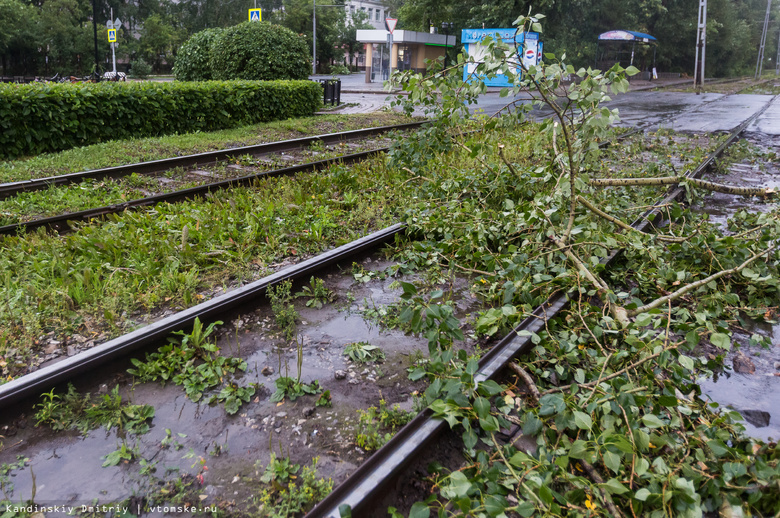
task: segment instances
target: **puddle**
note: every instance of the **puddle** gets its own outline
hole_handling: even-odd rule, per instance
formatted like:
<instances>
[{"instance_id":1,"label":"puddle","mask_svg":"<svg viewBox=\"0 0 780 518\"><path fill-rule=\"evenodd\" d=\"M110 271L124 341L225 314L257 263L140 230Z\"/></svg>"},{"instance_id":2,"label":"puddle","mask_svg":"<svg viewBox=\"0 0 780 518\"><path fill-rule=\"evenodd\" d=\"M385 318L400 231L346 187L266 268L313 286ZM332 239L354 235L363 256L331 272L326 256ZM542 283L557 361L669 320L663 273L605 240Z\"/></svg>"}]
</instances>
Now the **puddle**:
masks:
<instances>
[{"instance_id":1,"label":"puddle","mask_svg":"<svg viewBox=\"0 0 780 518\"><path fill-rule=\"evenodd\" d=\"M248 367L239 384L257 383L262 385L251 400L234 416L227 415L222 405L195 404L186 397L181 387L151 383L133 385L125 364L117 370L95 375L93 379L77 387L80 392L98 393L119 385L123 400L153 405L156 411L149 433L139 436L98 429L83 436L76 432L53 432L47 428L36 428L29 405L21 418L18 412L0 417L0 426L11 426L12 433L1 440L0 465L16 463L18 457L30 459L25 467L0 477L4 493L0 497L17 503L29 500L34 493L37 505L72 506L108 504L159 492L168 487L173 501L176 485L190 484L190 492L177 495L178 501L199 506L218 505L223 509L246 509L261 487L260 479L273 451L278 456L288 456L293 463L308 465L318 456L318 475L340 483L369 455L354 444L353 431L360 409L379 405L380 399L412 410L414 393L425 385L407 380L410 357L418 350L427 352L427 340L384 329L364 318L358 311L398 301L402 290L389 288L393 278L357 284L349 271L333 269L320 275L340 299L320 309L306 308L304 298L294 302L301 319L297 329L302 345L301 382L318 381L323 388L331 391L333 408L315 407L316 396L306 396L279 404L269 401L280 373L297 377L298 348L277 337L270 309L266 304L233 320L219 331L218 344L225 353L247 359ZM365 341L380 347L387 357L381 364L353 365L342 352L347 343ZM143 459L102 468L103 457L119 448L123 442ZM456 279L454 292L463 299L458 306L464 313L476 310L466 279ZM367 270L382 270L392 263L367 260L362 263ZM68 514L50 510L46 517Z\"/></svg>"},{"instance_id":2,"label":"puddle","mask_svg":"<svg viewBox=\"0 0 780 518\"><path fill-rule=\"evenodd\" d=\"M716 374L714 378L700 381L702 392L722 405L742 413L747 434L763 440L780 440L780 357L780 325L760 324L748 321L750 333L757 333L771 338L772 345L768 348L757 345L749 345L749 335L737 331L733 333L734 342L741 344L726 355L724 372ZM780 188L780 169L774 161L766 158L780 153L780 141L758 133L749 133L745 138L765 155L755 160L739 161L720 174L709 174L705 179L731 185ZM708 213L710 221L725 229L729 217L739 210L751 212L768 212L777 207L776 202L766 202L756 198L737 197L713 192L693 210Z\"/></svg>"},{"instance_id":3,"label":"puddle","mask_svg":"<svg viewBox=\"0 0 780 518\"><path fill-rule=\"evenodd\" d=\"M780 382L780 324L770 327L769 331L757 329L755 331L772 337L772 345L768 348L756 345L748 345L748 336L734 333L735 340L742 345L730 351L725 360L726 370L712 378L700 381L701 391L715 401L742 414L747 435L768 441L780 441Z\"/></svg>"}]
</instances>

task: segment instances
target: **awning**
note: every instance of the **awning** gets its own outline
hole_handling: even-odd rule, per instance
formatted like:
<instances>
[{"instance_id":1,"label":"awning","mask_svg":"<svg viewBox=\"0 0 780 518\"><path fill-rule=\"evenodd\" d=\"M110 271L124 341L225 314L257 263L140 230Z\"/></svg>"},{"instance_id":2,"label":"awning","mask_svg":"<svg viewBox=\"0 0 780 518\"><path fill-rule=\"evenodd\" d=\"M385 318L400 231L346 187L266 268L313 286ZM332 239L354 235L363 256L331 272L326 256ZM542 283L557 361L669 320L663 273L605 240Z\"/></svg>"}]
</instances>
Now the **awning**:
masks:
<instances>
[{"instance_id":1,"label":"awning","mask_svg":"<svg viewBox=\"0 0 780 518\"><path fill-rule=\"evenodd\" d=\"M617 30L613 30L600 34L598 38L600 40L622 41L645 42L643 43L657 42L656 38L648 34L633 31Z\"/></svg>"}]
</instances>

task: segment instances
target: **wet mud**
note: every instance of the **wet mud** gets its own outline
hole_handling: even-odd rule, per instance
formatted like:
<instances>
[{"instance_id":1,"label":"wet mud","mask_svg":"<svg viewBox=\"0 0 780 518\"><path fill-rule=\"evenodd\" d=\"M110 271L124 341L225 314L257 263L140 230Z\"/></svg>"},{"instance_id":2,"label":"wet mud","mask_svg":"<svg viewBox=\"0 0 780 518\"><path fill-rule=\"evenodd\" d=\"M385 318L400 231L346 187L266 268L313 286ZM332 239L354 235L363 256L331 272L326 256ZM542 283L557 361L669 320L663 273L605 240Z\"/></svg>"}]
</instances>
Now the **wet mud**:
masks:
<instances>
[{"instance_id":1,"label":"wet mud","mask_svg":"<svg viewBox=\"0 0 780 518\"><path fill-rule=\"evenodd\" d=\"M263 301L254 309L238 316L219 330L217 342L224 355L246 358L249 369L235 381L243 386L254 382L259 386L253 398L231 417L222 406L190 402L181 387L172 384L136 383L126 371L128 362L78 383L79 392L105 393L118 384L124 400L156 407L150 431L140 436L101 428L82 435L76 431L56 432L35 425L33 402L26 402L21 411L0 416L0 429L5 431L0 450L0 465L10 465L27 458L25 464L3 476L3 498L15 503L33 500L39 505L77 506L122 502L141 503L149 495L186 503L198 506L216 505L226 511L256 506L263 473L272 453L304 466L318 458L318 477L331 478L336 486L344 480L371 454L356 445L354 435L359 410L379 405L380 400L413 411L415 392L424 389L424 383L408 381L407 370L415 359L427 354L427 340L382 327L365 314L398 301L402 291L391 286L397 278L378 276L367 282L357 282L348 264L325 271L319 276L339 298L320 309L306 307L304 297L294 302L301 319L296 330L302 346L300 381L308 383L316 381L332 395L332 408L314 406L318 396L310 395L277 403L269 400L279 375L297 377L298 347L279 336L270 307ZM343 352L346 344L361 340L380 347L387 357L382 363L354 364ZM470 295L468 279L455 279L453 296L462 315L478 309L477 301ZM138 454L136 460L102 468L105 456L124 445ZM391 262L369 257L361 262L366 271L383 271ZM45 516L60 516L58 512L47 512ZM468 338L465 347L474 347Z\"/></svg>"}]
</instances>

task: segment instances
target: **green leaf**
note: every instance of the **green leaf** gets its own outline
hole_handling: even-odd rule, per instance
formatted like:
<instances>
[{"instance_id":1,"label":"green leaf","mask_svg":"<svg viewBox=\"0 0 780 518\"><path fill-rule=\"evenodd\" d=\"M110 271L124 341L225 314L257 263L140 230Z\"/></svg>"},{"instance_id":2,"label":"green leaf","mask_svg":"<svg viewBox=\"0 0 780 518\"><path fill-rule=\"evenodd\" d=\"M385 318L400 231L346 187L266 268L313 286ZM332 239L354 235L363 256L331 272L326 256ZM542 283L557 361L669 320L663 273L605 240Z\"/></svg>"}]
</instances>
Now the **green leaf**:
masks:
<instances>
[{"instance_id":1,"label":"green leaf","mask_svg":"<svg viewBox=\"0 0 780 518\"><path fill-rule=\"evenodd\" d=\"M603 456L604 464L616 474L618 473L620 468L621 462L620 457L618 454L608 451L604 451Z\"/></svg>"},{"instance_id":2,"label":"green leaf","mask_svg":"<svg viewBox=\"0 0 780 518\"><path fill-rule=\"evenodd\" d=\"M659 428L665 426L665 423L660 420L656 415L652 414L647 414L642 417L642 421L647 427L652 429Z\"/></svg>"},{"instance_id":3,"label":"green leaf","mask_svg":"<svg viewBox=\"0 0 780 518\"><path fill-rule=\"evenodd\" d=\"M539 413L542 416L552 415L565 411L566 405L562 395L558 394L548 394L541 397L539 401L541 406Z\"/></svg>"},{"instance_id":4,"label":"green leaf","mask_svg":"<svg viewBox=\"0 0 780 518\"><path fill-rule=\"evenodd\" d=\"M645 488L641 488L641 489L637 491L634 495L634 498L641 501L646 501L647 499L651 494L649 490Z\"/></svg>"},{"instance_id":5,"label":"green leaf","mask_svg":"<svg viewBox=\"0 0 780 518\"><path fill-rule=\"evenodd\" d=\"M459 471L457 471L450 474L449 478L449 482L450 488L458 498L466 497L470 489L472 484L464 474Z\"/></svg>"},{"instance_id":6,"label":"green leaf","mask_svg":"<svg viewBox=\"0 0 780 518\"><path fill-rule=\"evenodd\" d=\"M687 356L681 354L678 358L678 360L683 367L690 371L693 371L695 366L693 359Z\"/></svg>"},{"instance_id":7,"label":"green leaf","mask_svg":"<svg viewBox=\"0 0 780 518\"><path fill-rule=\"evenodd\" d=\"M417 502L410 508L409 518L429 518L430 514L430 510L426 504L422 502Z\"/></svg>"},{"instance_id":8,"label":"green leaf","mask_svg":"<svg viewBox=\"0 0 780 518\"><path fill-rule=\"evenodd\" d=\"M477 397L474 402L473 406L476 413L478 417L483 419L487 418L490 414L491 404L487 399L481 397Z\"/></svg>"},{"instance_id":9,"label":"green leaf","mask_svg":"<svg viewBox=\"0 0 780 518\"><path fill-rule=\"evenodd\" d=\"M722 349L726 350L730 350L731 346L731 341L728 335L721 333L712 333L710 336L710 340L713 345Z\"/></svg>"},{"instance_id":10,"label":"green leaf","mask_svg":"<svg viewBox=\"0 0 780 518\"><path fill-rule=\"evenodd\" d=\"M573 444L569 452L569 456L576 459L586 459L589 457L588 444L585 440L576 440Z\"/></svg>"},{"instance_id":11,"label":"green leaf","mask_svg":"<svg viewBox=\"0 0 780 518\"><path fill-rule=\"evenodd\" d=\"M573 414L575 423L577 427L584 430L588 430L592 428L592 421L591 416L583 412L578 411L574 411Z\"/></svg>"},{"instance_id":12,"label":"green leaf","mask_svg":"<svg viewBox=\"0 0 780 518\"><path fill-rule=\"evenodd\" d=\"M625 493L629 491L623 484L616 479L612 478L605 483L599 485L605 488L609 493L614 494L621 494Z\"/></svg>"}]
</instances>

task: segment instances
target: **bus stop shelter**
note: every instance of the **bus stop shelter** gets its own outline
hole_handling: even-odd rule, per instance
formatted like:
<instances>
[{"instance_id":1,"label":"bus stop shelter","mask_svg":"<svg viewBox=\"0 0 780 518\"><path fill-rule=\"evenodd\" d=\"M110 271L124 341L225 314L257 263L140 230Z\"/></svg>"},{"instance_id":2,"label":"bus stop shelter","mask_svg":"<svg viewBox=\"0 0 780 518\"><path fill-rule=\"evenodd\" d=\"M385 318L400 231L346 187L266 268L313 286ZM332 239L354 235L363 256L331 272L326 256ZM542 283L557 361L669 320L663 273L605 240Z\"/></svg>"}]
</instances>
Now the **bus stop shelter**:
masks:
<instances>
[{"instance_id":1,"label":"bus stop shelter","mask_svg":"<svg viewBox=\"0 0 780 518\"><path fill-rule=\"evenodd\" d=\"M641 50L648 47L652 47L652 64L650 77L655 77L657 39L651 35L635 31L617 30L612 30L599 35L596 50L596 57L595 64L596 68L604 70L611 68L615 63L623 67L635 66L637 47ZM647 69L646 63L641 63L637 68Z\"/></svg>"},{"instance_id":2,"label":"bus stop shelter","mask_svg":"<svg viewBox=\"0 0 780 518\"><path fill-rule=\"evenodd\" d=\"M391 39L389 31L383 30L364 30L358 29L356 36L357 41L365 44L366 54L366 83L387 80L394 70L412 70L416 72L424 72L426 68L426 61L445 56L446 48L455 46L456 39L454 35L446 35L400 30L395 30Z\"/></svg>"}]
</instances>

